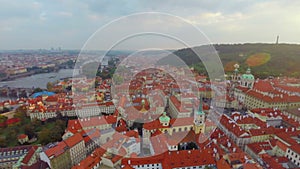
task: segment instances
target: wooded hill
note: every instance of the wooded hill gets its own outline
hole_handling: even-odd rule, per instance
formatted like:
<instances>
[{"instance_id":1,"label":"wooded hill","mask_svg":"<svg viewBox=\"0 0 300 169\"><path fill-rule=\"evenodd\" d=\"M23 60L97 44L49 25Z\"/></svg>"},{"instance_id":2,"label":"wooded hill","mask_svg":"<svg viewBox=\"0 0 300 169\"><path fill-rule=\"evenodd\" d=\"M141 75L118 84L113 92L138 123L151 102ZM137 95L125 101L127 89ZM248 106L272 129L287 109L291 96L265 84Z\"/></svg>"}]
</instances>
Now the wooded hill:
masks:
<instances>
[{"instance_id":1,"label":"wooded hill","mask_svg":"<svg viewBox=\"0 0 300 169\"><path fill-rule=\"evenodd\" d=\"M258 43L256 44L217 44L213 45L219 56L221 60L224 67L225 72L229 74L234 70L233 64L238 63L240 66L240 72L244 73L249 66L256 77L265 78L269 76L287 76L300 77L300 45L294 44L266 44ZM200 59L196 55L192 50L199 51L205 51L208 47L207 45L203 45L205 46L193 47L193 50L190 48L181 49L174 52L173 55L170 55L160 60L159 63L164 64L174 64L169 62L175 59L174 55L178 56L182 60L188 65L194 67L197 71L201 72L205 72L205 68Z\"/></svg>"}]
</instances>

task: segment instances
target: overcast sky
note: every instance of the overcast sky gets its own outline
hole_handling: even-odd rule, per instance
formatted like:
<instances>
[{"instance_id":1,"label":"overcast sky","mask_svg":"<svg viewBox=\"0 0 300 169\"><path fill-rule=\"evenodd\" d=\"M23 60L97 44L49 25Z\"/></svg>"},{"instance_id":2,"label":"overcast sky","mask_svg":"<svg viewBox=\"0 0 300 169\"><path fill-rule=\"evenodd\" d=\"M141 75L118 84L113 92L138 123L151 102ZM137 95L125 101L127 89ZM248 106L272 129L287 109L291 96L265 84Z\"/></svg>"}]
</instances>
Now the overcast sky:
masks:
<instances>
[{"instance_id":1,"label":"overcast sky","mask_svg":"<svg viewBox=\"0 0 300 169\"><path fill-rule=\"evenodd\" d=\"M209 0L205 1L199 0L84 0L45 0L41 1L23 0L0 0L1 4L0 9L0 49L36 49L43 48L45 49L61 47L63 49L81 49L92 34L106 24L121 17L139 12L162 12L181 17L199 28L205 35L211 43L230 43L263 42L274 43L277 35L280 35L280 43L300 43L300 1L270 0L271 1L253 0L241 0L231 1ZM157 26L170 29L174 27L180 30L180 34L188 39L193 38L193 32L190 32L186 26L179 27L176 20L173 22L156 23ZM132 23L124 24L119 29L113 31L120 31L137 27L141 28L150 23L155 23L155 18L139 18L139 24L132 25ZM184 47L177 43L166 43L166 41L162 40L161 48L173 48ZM125 49L131 49L136 47L128 42L119 47ZM114 33L110 33L109 37L103 37L108 41L113 38ZM160 40L154 42L159 47ZM195 40L193 46L198 45ZM136 48L143 48L142 46Z\"/></svg>"}]
</instances>

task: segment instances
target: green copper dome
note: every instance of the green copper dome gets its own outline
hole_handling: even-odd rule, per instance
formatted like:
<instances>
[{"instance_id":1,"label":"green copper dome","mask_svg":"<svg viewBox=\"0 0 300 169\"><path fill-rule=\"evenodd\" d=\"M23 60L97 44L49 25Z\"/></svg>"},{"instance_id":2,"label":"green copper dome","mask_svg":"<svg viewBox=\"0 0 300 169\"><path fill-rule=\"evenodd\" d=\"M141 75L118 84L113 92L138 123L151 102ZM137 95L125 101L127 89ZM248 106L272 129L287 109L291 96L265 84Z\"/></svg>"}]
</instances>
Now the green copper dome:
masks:
<instances>
[{"instance_id":1,"label":"green copper dome","mask_svg":"<svg viewBox=\"0 0 300 169\"><path fill-rule=\"evenodd\" d=\"M142 99L141 104L144 105L145 105L145 101L146 100Z\"/></svg>"},{"instance_id":2,"label":"green copper dome","mask_svg":"<svg viewBox=\"0 0 300 169\"><path fill-rule=\"evenodd\" d=\"M162 116L159 117L159 121L162 123L168 123L170 121L170 117L167 116L165 111Z\"/></svg>"},{"instance_id":3,"label":"green copper dome","mask_svg":"<svg viewBox=\"0 0 300 169\"><path fill-rule=\"evenodd\" d=\"M244 79L249 79L253 80L254 78L255 77L251 74L243 74L241 78Z\"/></svg>"},{"instance_id":4,"label":"green copper dome","mask_svg":"<svg viewBox=\"0 0 300 169\"><path fill-rule=\"evenodd\" d=\"M241 78L244 79L248 79L253 80L254 78L255 77L251 74L251 70L252 69L248 68L245 75L244 73Z\"/></svg>"}]
</instances>

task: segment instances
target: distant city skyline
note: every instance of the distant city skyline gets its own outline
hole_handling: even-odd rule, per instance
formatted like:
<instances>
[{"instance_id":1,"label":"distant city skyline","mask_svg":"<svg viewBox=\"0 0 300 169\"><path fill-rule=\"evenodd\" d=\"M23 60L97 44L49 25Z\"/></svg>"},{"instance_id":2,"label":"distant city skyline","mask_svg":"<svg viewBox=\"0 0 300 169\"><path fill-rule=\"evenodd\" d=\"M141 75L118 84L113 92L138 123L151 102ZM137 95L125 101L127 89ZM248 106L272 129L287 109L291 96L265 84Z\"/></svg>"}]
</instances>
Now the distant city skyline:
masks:
<instances>
[{"instance_id":1,"label":"distant city skyline","mask_svg":"<svg viewBox=\"0 0 300 169\"><path fill-rule=\"evenodd\" d=\"M227 43L275 43L278 34L279 36L279 43L295 43L299 44L300 26L299 1L290 1L288 2L279 0L267 1L252 1L248 0L230 1L223 2L217 1L203 1L193 0L189 1L169 0L162 1L155 0L150 2L137 0L129 1L124 0L113 2L105 0L99 1L81 1L77 0L57 1L15 1L1 0L3 5L0 8L0 50L25 49L47 49L60 47L63 49L81 49L93 33L103 26L118 18L140 12L161 12L181 17L199 28L207 37L212 44ZM163 49L176 49L185 47L177 43L169 43L157 41L152 41L158 46ZM134 26L138 28L146 27L150 24L157 24L157 20L150 20L141 18L140 24ZM127 50L144 49L143 45L136 46L129 43L119 47ZM189 31L182 27L181 33L187 38L193 38ZM175 27L181 26L175 23L166 23L158 26ZM126 27L122 27L120 30L130 29L133 25L128 24ZM113 33L105 37L108 41L113 38ZM195 43L190 46L197 46L202 44Z\"/></svg>"}]
</instances>

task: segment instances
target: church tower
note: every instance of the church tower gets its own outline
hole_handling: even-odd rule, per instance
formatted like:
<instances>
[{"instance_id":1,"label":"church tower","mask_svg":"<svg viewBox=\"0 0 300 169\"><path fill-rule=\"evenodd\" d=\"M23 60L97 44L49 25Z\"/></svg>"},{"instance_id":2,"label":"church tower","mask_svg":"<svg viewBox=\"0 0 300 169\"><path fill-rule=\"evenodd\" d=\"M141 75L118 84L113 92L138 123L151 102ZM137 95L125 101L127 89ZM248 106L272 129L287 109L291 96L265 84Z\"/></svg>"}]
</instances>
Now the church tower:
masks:
<instances>
[{"instance_id":1,"label":"church tower","mask_svg":"<svg viewBox=\"0 0 300 169\"><path fill-rule=\"evenodd\" d=\"M234 67L235 68L233 73L232 76L231 80L234 82L238 82L240 79L239 72L238 68L239 70L239 64L235 64Z\"/></svg>"},{"instance_id":2,"label":"church tower","mask_svg":"<svg viewBox=\"0 0 300 169\"><path fill-rule=\"evenodd\" d=\"M255 79L253 75L251 74L251 70L249 67L246 72L246 73L241 76L241 85L248 88L253 88L254 83Z\"/></svg>"},{"instance_id":3,"label":"church tower","mask_svg":"<svg viewBox=\"0 0 300 169\"><path fill-rule=\"evenodd\" d=\"M200 97L200 102L197 110L195 107L194 112L194 130L196 134L203 133L204 133L205 127L205 114L203 110L202 97Z\"/></svg>"}]
</instances>

